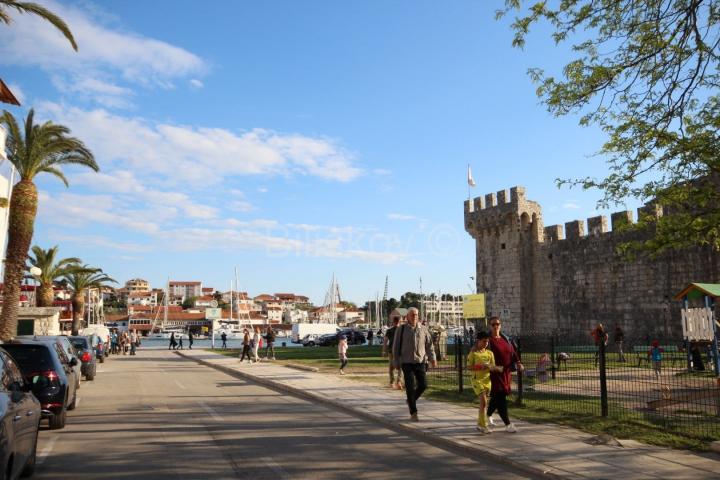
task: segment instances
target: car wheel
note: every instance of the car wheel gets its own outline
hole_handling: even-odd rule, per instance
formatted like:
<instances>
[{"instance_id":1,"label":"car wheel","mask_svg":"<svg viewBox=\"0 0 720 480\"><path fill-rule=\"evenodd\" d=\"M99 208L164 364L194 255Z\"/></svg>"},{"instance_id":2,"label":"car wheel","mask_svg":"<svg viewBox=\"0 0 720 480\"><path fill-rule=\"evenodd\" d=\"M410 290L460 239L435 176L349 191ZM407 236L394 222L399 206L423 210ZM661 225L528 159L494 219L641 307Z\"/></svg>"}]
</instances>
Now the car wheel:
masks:
<instances>
[{"instance_id":1,"label":"car wheel","mask_svg":"<svg viewBox=\"0 0 720 480\"><path fill-rule=\"evenodd\" d=\"M94 373L93 375L86 375L85 377L87 382L88 381L93 381L95 377Z\"/></svg>"},{"instance_id":2,"label":"car wheel","mask_svg":"<svg viewBox=\"0 0 720 480\"><path fill-rule=\"evenodd\" d=\"M76 407L77 395L75 392L72 403L71 403L67 405L67 410L74 410Z\"/></svg>"},{"instance_id":3,"label":"car wheel","mask_svg":"<svg viewBox=\"0 0 720 480\"><path fill-rule=\"evenodd\" d=\"M62 429L65 425L66 421L66 410L67 409L63 408L60 414L53 415L49 420L49 426L50 430Z\"/></svg>"},{"instance_id":4,"label":"car wheel","mask_svg":"<svg viewBox=\"0 0 720 480\"><path fill-rule=\"evenodd\" d=\"M38 433L36 432L35 440L32 452L21 473L21 477L30 477L34 474L36 467L36 453L37 447Z\"/></svg>"},{"instance_id":5,"label":"car wheel","mask_svg":"<svg viewBox=\"0 0 720 480\"><path fill-rule=\"evenodd\" d=\"M98 358L98 359L100 363L104 363L105 360L105 356L104 355L100 355Z\"/></svg>"},{"instance_id":6,"label":"car wheel","mask_svg":"<svg viewBox=\"0 0 720 480\"><path fill-rule=\"evenodd\" d=\"M314 347L315 346L315 342L311 341L306 344L310 347Z\"/></svg>"}]
</instances>

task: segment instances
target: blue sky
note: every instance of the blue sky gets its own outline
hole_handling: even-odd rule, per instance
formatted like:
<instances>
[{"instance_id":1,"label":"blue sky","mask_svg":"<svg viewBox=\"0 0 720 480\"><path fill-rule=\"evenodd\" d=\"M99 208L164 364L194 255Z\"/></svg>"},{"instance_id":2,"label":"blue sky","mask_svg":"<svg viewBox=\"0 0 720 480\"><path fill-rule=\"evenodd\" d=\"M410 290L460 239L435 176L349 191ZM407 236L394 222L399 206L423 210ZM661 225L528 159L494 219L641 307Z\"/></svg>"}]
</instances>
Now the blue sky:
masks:
<instances>
[{"instance_id":1,"label":"blue sky","mask_svg":"<svg viewBox=\"0 0 720 480\"><path fill-rule=\"evenodd\" d=\"M39 117L64 123L93 150L101 167L100 175L68 167L69 190L53 178L38 178L41 200L34 243L46 247L59 243L63 256L78 256L121 281L140 276L160 287L167 280L202 280L204 285L227 291L236 265L241 288L253 294L295 291L321 303L334 272L347 299L360 303L382 292L385 276L390 275L390 296L417 289L422 276L424 291L467 293L474 270L474 245L463 229L463 201L467 198L466 165L471 164L477 184L473 196L524 184L529 198L542 203L545 226L593 216L599 193L555 188L554 178L604 174L603 160L589 157L603 142L596 129L578 127L576 118L553 119L539 102L526 72L530 66L555 71L569 58L566 47L556 47L543 31L531 36L525 51L511 48L510 20L494 21L494 10L503 2L485 1L211 1L92 1L41 2L67 19L80 47L77 54L51 26L25 16L0 29L0 62L2 77L22 97L23 108L5 107L18 117L34 106Z\"/></svg>"}]
</instances>

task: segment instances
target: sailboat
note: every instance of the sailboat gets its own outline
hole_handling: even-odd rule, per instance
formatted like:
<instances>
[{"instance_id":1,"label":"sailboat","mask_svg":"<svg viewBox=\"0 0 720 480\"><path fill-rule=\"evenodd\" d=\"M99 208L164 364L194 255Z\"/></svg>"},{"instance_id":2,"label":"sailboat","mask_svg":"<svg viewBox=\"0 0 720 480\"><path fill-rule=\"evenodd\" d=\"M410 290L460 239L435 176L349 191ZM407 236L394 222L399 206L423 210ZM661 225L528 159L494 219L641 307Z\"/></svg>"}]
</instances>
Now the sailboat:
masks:
<instances>
[{"instance_id":1,"label":"sailboat","mask_svg":"<svg viewBox=\"0 0 720 480\"><path fill-rule=\"evenodd\" d=\"M163 313L162 322L158 324L158 321L160 317L160 308L157 309L151 330L150 338L169 339L173 333L176 335L185 334L185 328L181 326L167 326L168 309L169 287L169 279L167 284L163 300Z\"/></svg>"}]
</instances>

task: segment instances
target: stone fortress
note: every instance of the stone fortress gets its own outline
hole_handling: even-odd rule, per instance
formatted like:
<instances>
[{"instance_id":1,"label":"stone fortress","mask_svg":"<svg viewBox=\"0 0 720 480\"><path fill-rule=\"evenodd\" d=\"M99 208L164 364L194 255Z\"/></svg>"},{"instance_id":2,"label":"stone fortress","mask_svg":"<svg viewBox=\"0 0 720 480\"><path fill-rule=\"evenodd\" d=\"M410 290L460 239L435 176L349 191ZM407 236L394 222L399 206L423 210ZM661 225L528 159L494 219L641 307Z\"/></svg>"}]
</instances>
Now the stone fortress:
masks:
<instances>
[{"instance_id":1,"label":"stone fortress","mask_svg":"<svg viewBox=\"0 0 720 480\"><path fill-rule=\"evenodd\" d=\"M720 283L720 252L701 247L666 253L654 259L643 258L630 262L616 254L617 245L636 234L614 232L622 223L633 222L633 212L625 211L612 214L610 232L606 216L587 218L587 225L582 219L544 228L541 206L536 202L526 199L524 187L517 187L465 201L465 229L476 241L476 291L486 294L487 314L501 316L505 330L518 332L547 331L553 329L588 331L600 321L609 329L618 324L630 335L663 334L681 337L680 302L673 301L673 297L691 282ZM647 206L638 209L638 213L661 214Z\"/></svg>"}]
</instances>

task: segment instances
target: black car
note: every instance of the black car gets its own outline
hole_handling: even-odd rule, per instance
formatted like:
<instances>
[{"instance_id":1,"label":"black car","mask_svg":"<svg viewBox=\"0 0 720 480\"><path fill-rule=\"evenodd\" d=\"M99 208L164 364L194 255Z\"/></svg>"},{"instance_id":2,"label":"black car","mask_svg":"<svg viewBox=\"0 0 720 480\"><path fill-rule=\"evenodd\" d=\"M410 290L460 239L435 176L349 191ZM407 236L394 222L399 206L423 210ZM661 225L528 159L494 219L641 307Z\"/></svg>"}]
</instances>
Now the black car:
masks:
<instances>
[{"instance_id":1,"label":"black car","mask_svg":"<svg viewBox=\"0 0 720 480\"><path fill-rule=\"evenodd\" d=\"M316 339L315 344L319 346L332 346L338 344L338 339L337 334L324 334Z\"/></svg>"},{"instance_id":2,"label":"black car","mask_svg":"<svg viewBox=\"0 0 720 480\"><path fill-rule=\"evenodd\" d=\"M365 336L361 332L350 330L342 330L335 334L329 334L323 335L316 340L316 344L320 346L334 346L338 345L340 337L344 335L347 339L348 345L355 345L364 344L366 340Z\"/></svg>"},{"instance_id":3,"label":"black car","mask_svg":"<svg viewBox=\"0 0 720 480\"><path fill-rule=\"evenodd\" d=\"M77 351L81 362L81 373L85 376L85 380L92 381L96 375L97 363L96 351L92 344L94 339L89 336L71 336L68 338Z\"/></svg>"},{"instance_id":4,"label":"black car","mask_svg":"<svg viewBox=\"0 0 720 480\"><path fill-rule=\"evenodd\" d=\"M16 339L9 343L3 344L3 348L10 354L20 368L26 382L31 384L32 392L40 402L42 417L48 419L50 429L57 429L64 428L67 410L75 409L76 399L76 388L77 382L73 368L78 363L75 358L69 359L59 341L20 340Z\"/></svg>"},{"instance_id":5,"label":"black car","mask_svg":"<svg viewBox=\"0 0 720 480\"><path fill-rule=\"evenodd\" d=\"M0 367L1 371L0 390L0 461L1 477L5 479L14 479L20 476L31 476L35 470L37 444L39 425L41 418L41 404L31 392L31 385L26 382L15 361L7 352L0 348Z\"/></svg>"}]
</instances>

